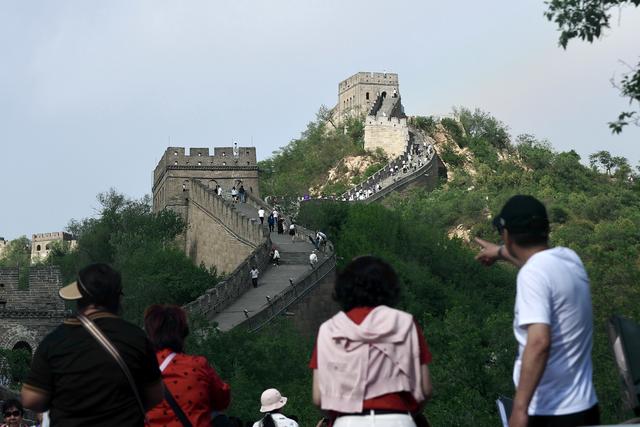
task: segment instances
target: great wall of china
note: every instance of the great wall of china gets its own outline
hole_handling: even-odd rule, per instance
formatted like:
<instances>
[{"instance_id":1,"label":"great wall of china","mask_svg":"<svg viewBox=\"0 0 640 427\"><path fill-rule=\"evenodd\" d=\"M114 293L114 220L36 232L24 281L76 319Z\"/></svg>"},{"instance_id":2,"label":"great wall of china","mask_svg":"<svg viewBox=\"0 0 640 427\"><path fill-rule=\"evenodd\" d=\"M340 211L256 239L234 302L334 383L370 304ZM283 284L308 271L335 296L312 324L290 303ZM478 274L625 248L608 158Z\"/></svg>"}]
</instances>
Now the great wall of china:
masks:
<instances>
[{"instance_id":1,"label":"great wall of china","mask_svg":"<svg viewBox=\"0 0 640 427\"><path fill-rule=\"evenodd\" d=\"M330 299L336 256L331 243L314 268L309 266L309 255L314 248L307 238L312 232L299 227L300 241L291 242L289 236L272 233L258 219L258 209L272 210L261 198L255 147L241 147L234 143L232 147L199 148L168 147L154 171L152 191L154 212L169 208L182 216L188 224L188 230L180 241L194 263L216 268L218 272L225 273L225 279L184 307L192 314L200 316L214 322L222 332L240 326L254 332L282 314L293 316L306 332L315 330L320 322L335 312L336 307ZM365 114L365 149L383 148L390 160L389 164L361 184L349 190L341 199L347 201L375 202L393 193L417 186L432 189L447 172L432 146L433 142L409 125L401 102L397 73L358 73L338 84L338 103L333 110L334 121L339 126L346 116ZM57 298L57 290L62 284L59 270L55 267L38 267L30 269L27 288L19 288L19 269L0 269L0 348L10 349L19 348L34 349L41 338L68 314L62 301ZM233 203L228 196L230 188L243 186L247 203ZM252 288L249 269L256 265L261 272L259 288ZM270 264L270 251L275 245L281 253L281 266ZM217 191L218 186L224 190L220 196Z\"/></svg>"}]
</instances>

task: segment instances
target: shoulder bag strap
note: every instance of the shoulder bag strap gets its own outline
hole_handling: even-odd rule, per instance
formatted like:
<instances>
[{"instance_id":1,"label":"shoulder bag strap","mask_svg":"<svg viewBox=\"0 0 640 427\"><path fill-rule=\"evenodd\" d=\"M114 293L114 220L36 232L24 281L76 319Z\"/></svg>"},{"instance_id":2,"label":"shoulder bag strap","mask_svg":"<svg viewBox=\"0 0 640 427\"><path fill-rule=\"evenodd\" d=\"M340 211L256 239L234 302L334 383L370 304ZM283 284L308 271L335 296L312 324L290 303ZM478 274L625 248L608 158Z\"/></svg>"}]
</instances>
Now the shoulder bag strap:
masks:
<instances>
[{"instance_id":1,"label":"shoulder bag strap","mask_svg":"<svg viewBox=\"0 0 640 427\"><path fill-rule=\"evenodd\" d=\"M171 393L166 385L163 389L163 394L165 399L174 412L177 417L184 427L193 427L190 421ZM168 365L173 360L177 353L173 352L168 355L160 366L160 371L164 372Z\"/></svg>"},{"instance_id":2,"label":"shoulder bag strap","mask_svg":"<svg viewBox=\"0 0 640 427\"><path fill-rule=\"evenodd\" d=\"M113 345L110 341L100 330L95 323L83 314L77 314L77 317L83 326L113 358L118 364L125 375L133 391L140 409L146 421L146 412L134 380L129 369L116 348Z\"/></svg>"}]
</instances>

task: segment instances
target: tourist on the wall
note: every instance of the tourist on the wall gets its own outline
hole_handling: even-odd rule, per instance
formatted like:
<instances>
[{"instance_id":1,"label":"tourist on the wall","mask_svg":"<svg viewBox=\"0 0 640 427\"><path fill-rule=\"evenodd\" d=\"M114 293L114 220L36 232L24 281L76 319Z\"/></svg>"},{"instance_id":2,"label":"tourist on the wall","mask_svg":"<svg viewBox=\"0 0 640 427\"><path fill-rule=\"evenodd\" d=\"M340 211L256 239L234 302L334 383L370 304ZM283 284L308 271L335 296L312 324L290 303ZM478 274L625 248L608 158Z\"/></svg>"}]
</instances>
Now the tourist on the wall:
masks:
<instances>
[{"instance_id":1,"label":"tourist on the wall","mask_svg":"<svg viewBox=\"0 0 640 427\"><path fill-rule=\"evenodd\" d=\"M265 211L262 207L258 210L258 216L261 223L262 224L264 223L264 219Z\"/></svg>"},{"instance_id":2,"label":"tourist on the wall","mask_svg":"<svg viewBox=\"0 0 640 427\"><path fill-rule=\"evenodd\" d=\"M336 427L352 426L401 427L417 427L411 415L419 416L424 403L433 394L428 365L431 361L431 354L422 332L411 314L392 308L398 302L400 291L397 275L391 266L381 259L369 256L355 258L338 274L335 282L334 297L343 310L320 326L310 365L313 370L313 402L330 413Z\"/></svg>"},{"instance_id":3,"label":"tourist on the wall","mask_svg":"<svg viewBox=\"0 0 640 427\"><path fill-rule=\"evenodd\" d=\"M233 186L231 190L231 194L232 200L235 204L236 203L238 202L238 192L235 186Z\"/></svg>"},{"instance_id":4,"label":"tourist on the wall","mask_svg":"<svg viewBox=\"0 0 640 427\"><path fill-rule=\"evenodd\" d=\"M241 184L238 191L239 196L242 203L246 203L246 192L244 186Z\"/></svg>"},{"instance_id":5,"label":"tourist on the wall","mask_svg":"<svg viewBox=\"0 0 640 427\"><path fill-rule=\"evenodd\" d=\"M275 247L272 247L271 255L271 259L274 265L279 266L280 260L280 254L278 249L274 246Z\"/></svg>"},{"instance_id":6,"label":"tourist on the wall","mask_svg":"<svg viewBox=\"0 0 640 427\"><path fill-rule=\"evenodd\" d=\"M182 308L174 305L152 305L146 309L144 317L144 326L155 349L165 388L165 399L147 413L150 426L182 427L186 425L179 420L186 418L193 427L211 427L212 412L225 410L230 402L230 387L220 379L214 368L210 365L205 357L184 354L184 341L189 332L186 314Z\"/></svg>"},{"instance_id":7,"label":"tourist on the wall","mask_svg":"<svg viewBox=\"0 0 640 427\"><path fill-rule=\"evenodd\" d=\"M251 270L250 271L250 275L252 282L253 287L257 289L258 283L259 271L257 267L258 266L252 266Z\"/></svg>"},{"instance_id":8,"label":"tourist on the wall","mask_svg":"<svg viewBox=\"0 0 640 427\"><path fill-rule=\"evenodd\" d=\"M289 226L289 234L291 237L291 241L294 242L295 242L296 234L296 226L293 220Z\"/></svg>"},{"instance_id":9,"label":"tourist on the wall","mask_svg":"<svg viewBox=\"0 0 640 427\"><path fill-rule=\"evenodd\" d=\"M22 405L19 400L15 399L8 399L3 402L2 407L2 412L4 419L4 423L0 425L0 427L28 427L23 421L24 410Z\"/></svg>"},{"instance_id":10,"label":"tourist on the wall","mask_svg":"<svg viewBox=\"0 0 640 427\"><path fill-rule=\"evenodd\" d=\"M519 348L513 374L516 390L509 425L513 427L534 426L578 426L599 424L599 408L592 378L592 349L593 319L589 280L582 261L573 250L562 247L549 248L549 223L545 206L532 196L518 195L509 199L493 222L504 244L498 245L476 238L482 249L475 258L487 267L502 259L520 268L517 277L513 329Z\"/></svg>"},{"instance_id":11,"label":"tourist on the wall","mask_svg":"<svg viewBox=\"0 0 640 427\"><path fill-rule=\"evenodd\" d=\"M318 250L313 250L309 257L309 261L311 269L313 270L318 262L317 251Z\"/></svg>"},{"instance_id":12,"label":"tourist on the wall","mask_svg":"<svg viewBox=\"0 0 640 427\"><path fill-rule=\"evenodd\" d=\"M276 389L272 388L264 391L261 396L261 403L260 412L264 414L263 418L254 423L252 427L298 427L298 423L292 419L285 416L281 412L287 402L287 398L281 395L281 393Z\"/></svg>"},{"instance_id":13,"label":"tourist on the wall","mask_svg":"<svg viewBox=\"0 0 640 427\"><path fill-rule=\"evenodd\" d=\"M268 224L270 233L271 232L273 232L275 227L275 219L273 215L273 213L271 213L268 218Z\"/></svg>"},{"instance_id":14,"label":"tourist on the wall","mask_svg":"<svg viewBox=\"0 0 640 427\"><path fill-rule=\"evenodd\" d=\"M118 317L121 307L122 287L120 273L105 264L92 264L79 271L75 282L60 289L58 294L65 300L76 301L78 314L67 320L45 337L36 350L31 365L31 370L22 386L22 399L24 406L38 412L50 410L51 424L55 426L76 427L143 426L145 412L163 399L161 377L154 350L145 333L138 327ZM94 334L102 334L108 343L113 346L131 375L132 383L113 356L99 342Z\"/></svg>"},{"instance_id":15,"label":"tourist on the wall","mask_svg":"<svg viewBox=\"0 0 640 427\"><path fill-rule=\"evenodd\" d=\"M283 219L280 215L277 219L277 230L278 234L284 234L284 217Z\"/></svg>"}]
</instances>

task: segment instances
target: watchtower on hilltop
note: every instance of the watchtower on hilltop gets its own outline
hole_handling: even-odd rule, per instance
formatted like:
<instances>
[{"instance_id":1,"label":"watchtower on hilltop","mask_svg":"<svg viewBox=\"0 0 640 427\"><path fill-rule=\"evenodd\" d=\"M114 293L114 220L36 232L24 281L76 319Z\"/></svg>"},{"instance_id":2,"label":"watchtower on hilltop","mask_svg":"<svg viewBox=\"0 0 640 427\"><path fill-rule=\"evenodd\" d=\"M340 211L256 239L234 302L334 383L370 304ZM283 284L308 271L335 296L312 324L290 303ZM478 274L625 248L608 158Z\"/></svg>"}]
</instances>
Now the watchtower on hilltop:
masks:
<instances>
[{"instance_id":1,"label":"watchtower on hilltop","mask_svg":"<svg viewBox=\"0 0 640 427\"><path fill-rule=\"evenodd\" d=\"M190 148L187 155L184 147L168 147L154 170L153 193L153 208L154 212L167 208L173 210L186 218L186 210L192 178L197 180L212 190L221 185L224 193L228 194L234 185L238 190L241 184L247 193L259 197L258 170L255 147L215 147L211 156L208 148Z\"/></svg>"},{"instance_id":2,"label":"watchtower on hilltop","mask_svg":"<svg viewBox=\"0 0 640 427\"><path fill-rule=\"evenodd\" d=\"M340 121L347 117L363 114L368 114L378 98L383 97L399 96L399 85L398 74L394 73L362 72L358 72L339 83L338 90L338 103L337 107L338 121Z\"/></svg>"}]
</instances>

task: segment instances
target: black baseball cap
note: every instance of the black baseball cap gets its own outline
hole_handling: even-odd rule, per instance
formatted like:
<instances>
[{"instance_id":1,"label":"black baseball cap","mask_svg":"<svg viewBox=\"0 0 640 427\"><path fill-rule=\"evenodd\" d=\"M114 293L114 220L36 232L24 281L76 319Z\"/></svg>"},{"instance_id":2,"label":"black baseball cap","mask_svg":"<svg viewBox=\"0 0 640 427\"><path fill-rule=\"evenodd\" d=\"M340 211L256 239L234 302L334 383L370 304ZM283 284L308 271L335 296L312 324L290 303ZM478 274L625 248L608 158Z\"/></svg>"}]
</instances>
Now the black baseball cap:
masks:
<instances>
[{"instance_id":1,"label":"black baseball cap","mask_svg":"<svg viewBox=\"0 0 640 427\"><path fill-rule=\"evenodd\" d=\"M532 196L528 195L517 195L512 197L506 202L501 211L493 220L493 225L501 232L503 228L515 233L538 232L545 234L549 232L549 222L545 206L538 200Z\"/></svg>"}]
</instances>

